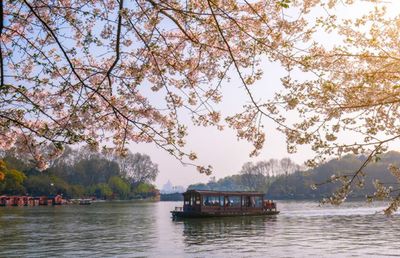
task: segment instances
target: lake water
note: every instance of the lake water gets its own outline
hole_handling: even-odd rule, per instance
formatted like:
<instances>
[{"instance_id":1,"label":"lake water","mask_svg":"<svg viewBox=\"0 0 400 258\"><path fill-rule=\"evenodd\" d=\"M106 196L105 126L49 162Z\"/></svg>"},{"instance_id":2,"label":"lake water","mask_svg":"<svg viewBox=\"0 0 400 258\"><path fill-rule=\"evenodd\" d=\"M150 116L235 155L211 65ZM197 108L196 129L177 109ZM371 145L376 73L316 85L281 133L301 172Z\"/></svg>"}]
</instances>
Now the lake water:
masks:
<instances>
[{"instance_id":1,"label":"lake water","mask_svg":"<svg viewBox=\"0 0 400 258\"><path fill-rule=\"evenodd\" d=\"M384 208L383 203L369 205L363 202L349 202L338 208L318 207L318 203L310 202L288 202L280 201L277 206L281 211L280 215L273 217L246 217L203 219L195 219L183 221L171 221L169 210L181 204L173 202L144 203L126 202L115 202L95 203L89 206L23 207L0 207L0 257L116 257L275 257L304 257L315 256L326 257L373 256L393 256L400 255L400 215L389 218L378 212Z\"/></svg>"}]
</instances>

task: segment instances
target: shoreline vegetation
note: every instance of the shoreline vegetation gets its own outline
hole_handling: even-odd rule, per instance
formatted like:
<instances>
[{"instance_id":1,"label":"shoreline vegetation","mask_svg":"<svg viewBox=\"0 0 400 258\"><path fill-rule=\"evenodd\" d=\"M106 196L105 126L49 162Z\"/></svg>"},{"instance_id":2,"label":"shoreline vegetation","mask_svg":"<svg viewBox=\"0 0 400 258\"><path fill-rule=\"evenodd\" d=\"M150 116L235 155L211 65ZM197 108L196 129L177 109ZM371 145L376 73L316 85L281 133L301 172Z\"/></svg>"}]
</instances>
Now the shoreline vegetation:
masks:
<instances>
[{"instance_id":1,"label":"shoreline vegetation","mask_svg":"<svg viewBox=\"0 0 400 258\"><path fill-rule=\"evenodd\" d=\"M82 148L77 150L67 149L63 155L52 163L49 168L42 172L35 169L33 164L12 152L3 152L0 161L0 196L48 196L60 194L66 199L89 198L99 200L117 201L122 200L149 201L183 201L182 193L162 193L152 184L158 173L158 168L146 154L135 154L129 153L125 159L94 153L87 149ZM199 183L190 185L187 190L244 191L257 191L264 192L267 198L275 200L321 200L325 198L329 198L340 185L338 181L329 182L329 179L353 173L365 160L365 156L348 155L338 159L333 159L313 169L305 170L291 160L286 158L280 160L272 159L255 163L248 162L243 165L240 171L236 174L216 180L215 177L211 177L208 183ZM400 165L400 152L390 151L379 156L374 163L369 164L364 170L365 176L365 182L353 190L348 196L348 200L358 200L372 195L376 190L376 185L382 183L395 182L395 178L388 169L391 165ZM318 185L317 189L312 189L311 185Z\"/></svg>"},{"instance_id":2,"label":"shoreline vegetation","mask_svg":"<svg viewBox=\"0 0 400 258\"><path fill-rule=\"evenodd\" d=\"M321 200L325 198L329 198L342 183L338 180L331 180L343 176L350 175L359 169L367 157L362 155L347 155L339 159L333 159L320 165L313 169L305 170L287 159L277 160L270 160L266 162L250 163L246 163L238 174L226 177L216 180L213 178L206 184L201 183L190 185L187 189L206 190L231 191L260 191L265 193L267 198L275 200ZM396 180L392 173L388 170L390 166L400 166L400 152L390 151L380 155L375 161L367 165L364 169L365 179L362 184L358 184L348 196L348 200L357 200L373 196L380 184L397 189ZM313 189L312 185L319 185Z\"/></svg>"},{"instance_id":3,"label":"shoreline vegetation","mask_svg":"<svg viewBox=\"0 0 400 258\"><path fill-rule=\"evenodd\" d=\"M11 196L39 196L62 195L65 199L93 198L101 200L109 200L118 199L122 200L139 199L159 199L159 191L152 183L155 179L158 173L158 166L152 162L148 155L136 153L137 154L129 153L123 158L110 155L95 153L86 148L74 149L67 148L62 156L52 162L49 168L43 171L36 170L34 163L19 157L17 153L10 151L1 153L0 166L0 195Z\"/></svg>"}]
</instances>

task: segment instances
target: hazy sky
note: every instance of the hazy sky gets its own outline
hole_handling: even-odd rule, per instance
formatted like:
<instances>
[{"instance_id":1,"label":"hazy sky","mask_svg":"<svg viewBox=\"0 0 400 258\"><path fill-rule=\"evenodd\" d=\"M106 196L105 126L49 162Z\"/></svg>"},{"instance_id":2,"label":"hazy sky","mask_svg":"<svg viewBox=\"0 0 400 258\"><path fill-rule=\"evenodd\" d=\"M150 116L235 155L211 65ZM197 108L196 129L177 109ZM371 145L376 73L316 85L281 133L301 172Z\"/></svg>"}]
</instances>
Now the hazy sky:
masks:
<instances>
[{"instance_id":1,"label":"hazy sky","mask_svg":"<svg viewBox=\"0 0 400 258\"><path fill-rule=\"evenodd\" d=\"M228 175L232 175L238 173L245 162L252 161L267 160L273 158L280 159L285 157L289 157L296 162L301 164L307 159L312 157L312 152L306 148L300 148L297 153L293 155L289 155L286 150L286 145L284 136L275 129L276 125L271 121L265 119L264 123L266 134L266 140L264 148L259 156L254 158L249 158L249 154L252 148L251 144L245 141L238 141L234 131L226 127L226 130L220 131L211 127L206 128L202 127L189 126L186 150L196 152L199 158L198 164L211 165L215 168L212 175L218 179ZM210 177L199 174L195 168L190 166L184 166L178 161L164 151L151 144L132 144L130 149L134 152L138 152L145 153L151 156L152 160L159 165L160 172L155 184L160 188L169 180L175 185L187 186L194 183L201 182L207 182ZM257 100L271 98L275 93L281 89L280 79L285 73L283 69L277 64L273 64L265 62L261 65L264 72L262 79L254 84L251 88L253 94ZM222 89L223 97L222 104L216 109L222 111L223 115L231 115L238 111L240 111L243 105L248 103L248 98L240 82L234 72L230 72L232 78L230 82L225 82ZM334 11L342 17L355 17L364 12L373 5L364 1L355 7L342 6ZM400 0L384 2L389 6L388 10L391 15L398 15L400 8ZM334 36L329 36L323 35L318 39L325 43L330 44L334 44Z\"/></svg>"},{"instance_id":2,"label":"hazy sky","mask_svg":"<svg viewBox=\"0 0 400 258\"><path fill-rule=\"evenodd\" d=\"M235 174L240 171L241 167L245 162L250 161L267 160L271 158L278 158L289 157L301 164L308 157L310 157L311 152L303 152L289 156L286 151L285 137L275 129L277 127L270 121L265 119L266 140L264 148L259 156L251 159L249 155L252 149L252 145L246 141L238 140L234 131L226 126L222 132L212 127L203 127L189 126L186 150L195 151L198 155L198 164L213 165L214 171L212 175L218 179L228 175ZM151 144L138 144L130 146L132 151L146 153L151 156L152 160L159 165L160 173L155 183L159 188L169 180L175 185L182 185L186 187L190 184L200 182L207 182L209 177L198 173L194 167L190 166L184 166L178 161L161 149ZM256 99L266 99L272 97L274 93L280 89L280 77L284 75L283 70L279 65L263 63L264 77L251 87ZM223 113L231 115L240 110L244 104L248 103L248 99L246 95L245 90L232 71L232 79L229 83L225 82L222 89L223 95L223 101L219 108Z\"/></svg>"}]
</instances>

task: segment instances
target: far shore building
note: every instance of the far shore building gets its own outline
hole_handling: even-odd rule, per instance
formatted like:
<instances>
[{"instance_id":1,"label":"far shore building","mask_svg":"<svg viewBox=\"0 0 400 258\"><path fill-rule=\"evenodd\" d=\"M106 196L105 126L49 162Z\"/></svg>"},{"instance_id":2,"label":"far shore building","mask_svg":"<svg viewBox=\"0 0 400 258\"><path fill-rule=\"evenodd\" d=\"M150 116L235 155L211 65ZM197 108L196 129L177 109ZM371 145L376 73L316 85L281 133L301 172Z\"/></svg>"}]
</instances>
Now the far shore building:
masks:
<instances>
[{"instance_id":1,"label":"far shore building","mask_svg":"<svg viewBox=\"0 0 400 258\"><path fill-rule=\"evenodd\" d=\"M166 184L164 184L160 192L162 193L160 194L168 194L177 193L181 193L185 192L185 188L182 186L175 186L168 180Z\"/></svg>"}]
</instances>

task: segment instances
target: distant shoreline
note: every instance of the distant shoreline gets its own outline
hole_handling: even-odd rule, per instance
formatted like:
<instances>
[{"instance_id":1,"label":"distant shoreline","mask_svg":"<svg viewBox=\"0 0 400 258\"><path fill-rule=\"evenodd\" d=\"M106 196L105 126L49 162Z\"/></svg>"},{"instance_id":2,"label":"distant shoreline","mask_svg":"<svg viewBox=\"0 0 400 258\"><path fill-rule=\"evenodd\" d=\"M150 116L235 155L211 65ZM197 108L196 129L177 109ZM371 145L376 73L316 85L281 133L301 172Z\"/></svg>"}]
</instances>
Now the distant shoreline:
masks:
<instances>
[{"instance_id":1,"label":"distant shoreline","mask_svg":"<svg viewBox=\"0 0 400 258\"><path fill-rule=\"evenodd\" d=\"M318 202L324 198L329 198L329 196L324 196L311 198L291 197L283 197L275 198L272 196L266 195L270 199L281 201L314 201ZM183 201L183 197L182 193L171 193L169 194L161 194L160 197L160 201ZM365 196L358 196L356 197L349 197L348 196L347 201L361 201L365 200Z\"/></svg>"}]
</instances>

